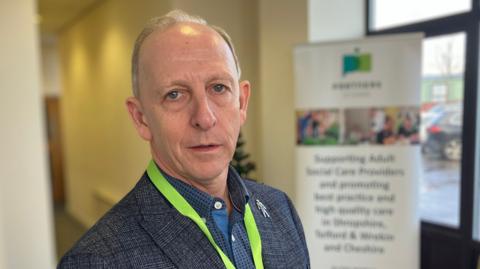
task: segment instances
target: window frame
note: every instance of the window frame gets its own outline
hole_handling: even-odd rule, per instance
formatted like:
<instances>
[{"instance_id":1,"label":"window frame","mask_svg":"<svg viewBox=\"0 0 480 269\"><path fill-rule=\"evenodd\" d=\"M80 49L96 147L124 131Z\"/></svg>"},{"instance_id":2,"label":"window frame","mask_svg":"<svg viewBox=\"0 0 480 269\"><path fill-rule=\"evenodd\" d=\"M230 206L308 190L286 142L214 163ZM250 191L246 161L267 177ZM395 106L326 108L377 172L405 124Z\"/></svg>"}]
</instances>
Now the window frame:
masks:
<instances>
[{"instance_id":1,"label":"window frame","mask_svg":"<svg viewBox=\"0 0 480 269\"><path fill-rule=\"evenodd\" d=\"M480 155L476 155L477 150L476 139L478 94L479 56L480 44L479 40L480 22L480 0L472 0L472 7L470 11L424 21L378 30L370 30L372 19L370 0L365 0L365 27L367 36L414 32L424 32L425 38L443 35L452 34L458 32L465 32L466 38L463 113L463 121L462 144L474 146L462 147L462 151L460 183L460 224L458 228L421 220L421 268L434 268L439 269L438 265L433 265L434 258L432 249L436 240L445 241L456 248L460 247L461 258L461 269L471 269L476 268L477 260L480 254L480 240L476 241L474 237L474 225L479 223L474 220L476 210L480 212L479 208L475 208L475 175L480 172L475 170L479 165ZM479 190L476 195L480 195ZM480 202L480 197L476 198Z\"/></svg>"}]
</instances>

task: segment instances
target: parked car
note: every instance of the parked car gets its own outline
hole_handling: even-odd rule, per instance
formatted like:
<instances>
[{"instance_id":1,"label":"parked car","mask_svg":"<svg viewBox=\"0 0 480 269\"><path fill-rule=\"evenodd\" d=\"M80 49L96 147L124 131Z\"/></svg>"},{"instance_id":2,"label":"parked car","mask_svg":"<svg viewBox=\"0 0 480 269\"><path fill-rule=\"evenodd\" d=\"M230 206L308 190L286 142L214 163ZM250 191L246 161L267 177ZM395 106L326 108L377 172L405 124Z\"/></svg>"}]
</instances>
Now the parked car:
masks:
<instances>
[{"instance_id":1,"label":"parked car","mask_svg":"<svg viewBox=\"0 0 480 269\"><path fill-rule=\"evenodd\" d=\"M463 111L463 102L453 102L451 103L439 103L433 106L429 109L420 113L421 117L420 134L420 139L421 143L425 143L427 139L428 135L428 128L436 121L441 117L442 117L445 112L459 112Z\"/></svg>"},{"instance_id":2,"label":"parked car","mask_svg":"<svg viewBox=\"0 0 480 269\"><path fill-rule=\"evenodd\" d=\"M431 122L427 130L427 139L424 145L424 149L426 153L432 153L440 156L448 160L452 160L456 161L460 160L462 152L462 111L444 111L443 113Z\"/></svg>"}]
</instances>

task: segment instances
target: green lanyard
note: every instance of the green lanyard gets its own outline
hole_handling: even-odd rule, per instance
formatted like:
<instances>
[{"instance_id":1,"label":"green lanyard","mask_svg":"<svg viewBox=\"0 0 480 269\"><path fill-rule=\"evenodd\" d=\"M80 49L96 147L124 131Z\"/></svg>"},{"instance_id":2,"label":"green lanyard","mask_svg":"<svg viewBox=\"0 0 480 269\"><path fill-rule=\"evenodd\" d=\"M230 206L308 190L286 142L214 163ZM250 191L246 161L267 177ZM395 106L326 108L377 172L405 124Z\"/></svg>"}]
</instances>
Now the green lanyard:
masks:
<instances>
[{"instance_id":1,"label":"green lanyard","mask_svg":"<svg viewBox=\"0 0 480 269\"><path fill-rule=\"evenodd\" d=\"M147 173L152 182L160 192L179 212L181 214L189 218L194 221L207 238L218 253L227 269L235 269L235 267L228 257L223 252L219 246L215 242L210 232L205 223L198 214L185 199L164 177L152 159L147 167ZM248 203L247 203L245 207L244 221L256 269L263 269L261 238L252 212Z\"/></svg>"}]
</instances>

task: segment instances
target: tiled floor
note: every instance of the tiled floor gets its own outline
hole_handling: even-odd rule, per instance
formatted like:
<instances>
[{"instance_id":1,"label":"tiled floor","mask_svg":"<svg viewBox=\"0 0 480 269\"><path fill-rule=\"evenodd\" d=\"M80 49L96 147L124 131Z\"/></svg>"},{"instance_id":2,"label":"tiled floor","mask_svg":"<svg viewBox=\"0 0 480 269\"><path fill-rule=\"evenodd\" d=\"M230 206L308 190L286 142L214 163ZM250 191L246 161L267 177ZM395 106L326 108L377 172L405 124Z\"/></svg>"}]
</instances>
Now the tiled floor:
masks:
<instances>
[{"instance_id":1,"label":"tiled floor","mask_svg":"<svg viewBox=\"0 0 480 269\"><path fill-rule=\"evenodd\" d=\"M83 234L87 230L82 225L68 214L63 206L55 206L55 228L56 246L57 256L59 260L63 256L65 252L69 250L73 245Z\"/></svg>"}]
</instances>

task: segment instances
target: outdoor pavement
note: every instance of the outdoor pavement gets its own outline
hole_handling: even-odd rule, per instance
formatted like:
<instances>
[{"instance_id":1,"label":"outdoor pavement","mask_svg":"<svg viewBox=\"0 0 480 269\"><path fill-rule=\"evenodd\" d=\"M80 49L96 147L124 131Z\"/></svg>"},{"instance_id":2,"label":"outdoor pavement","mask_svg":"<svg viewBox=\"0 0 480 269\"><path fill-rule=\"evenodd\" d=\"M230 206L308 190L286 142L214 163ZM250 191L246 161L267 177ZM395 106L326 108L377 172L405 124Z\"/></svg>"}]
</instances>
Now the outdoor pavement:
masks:
<instances>
[{"instance_id":1,"label":"outdoor pavement","mask_svg":"<svg viewBox=\"0 0 480 269\"><path fill-rule=\"evenodd\" d=\"M455 227L459 226L460 185L460 162L444 160L436 156L422 155L422 162L423 172L420 179L420 214L421 220Z\"/></svg>"}]
</instances>

